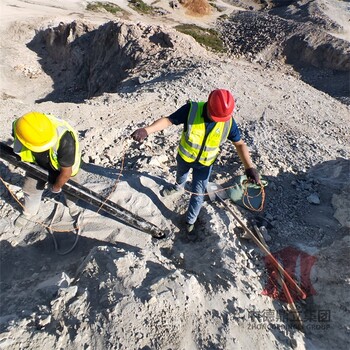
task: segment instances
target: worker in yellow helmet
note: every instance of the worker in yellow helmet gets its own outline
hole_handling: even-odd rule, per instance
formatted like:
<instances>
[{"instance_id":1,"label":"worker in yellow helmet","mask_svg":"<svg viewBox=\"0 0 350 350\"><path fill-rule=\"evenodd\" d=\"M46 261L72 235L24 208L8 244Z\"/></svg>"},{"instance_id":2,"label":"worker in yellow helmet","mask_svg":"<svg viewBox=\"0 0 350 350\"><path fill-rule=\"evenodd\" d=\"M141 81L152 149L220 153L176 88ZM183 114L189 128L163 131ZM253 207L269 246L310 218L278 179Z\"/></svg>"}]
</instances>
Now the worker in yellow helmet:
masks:
<instances>
[{"instance_id":1,"label":"worker in yellow helmet","mask_svg":"<svg viewBox=\"0 0 350 350\"><path fill-rule=\"evenodd\" d=\"M23 213L15 220L15 226L20 227L24 226L27 222L27 220L38 213L42 196L46 183L49 182L49 189L53 197L60 194L64 185L72 176L76 176L80 168L81 158L77 133L67 122L54 116L37 112L29 112L13 122L14 152L18 154L22 161L34 163L48 171L48 177L47 181L40 180L32 177L29 173L26 173L23 189L24 195L24 208ZM78 215L80 211L76 205L74 198L66 195L65 200L67 206L72 217Z\"/></svg>"}]
</instances>

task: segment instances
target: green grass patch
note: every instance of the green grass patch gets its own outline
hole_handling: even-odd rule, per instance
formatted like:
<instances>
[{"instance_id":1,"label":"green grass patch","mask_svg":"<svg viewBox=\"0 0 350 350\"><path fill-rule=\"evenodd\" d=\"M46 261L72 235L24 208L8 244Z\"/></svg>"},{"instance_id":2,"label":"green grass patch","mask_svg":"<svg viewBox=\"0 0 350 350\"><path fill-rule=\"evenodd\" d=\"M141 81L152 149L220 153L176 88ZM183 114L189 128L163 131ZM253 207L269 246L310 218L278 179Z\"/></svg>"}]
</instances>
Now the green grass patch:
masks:
<instances>
[{"instance_id":1,"label":"green grass patch","mask_svg":"<svg viewBox=\"0 0 350 350\"><path fill-rule=\"evenodd\" d=\"M123 12L123 11L119 6L112 3L106 2L92 2L88 4L87 3L86 9L90 11L98 11L105 10L110 13L115 14L119 12Z\"/></svg>"},{"instance_id":2,"label":"green grass patch","mask_svg":"<svg viewBox=\"0 0 350 350\"><path fill-rule=\"evenodd\" d=\"M213 29L208 29L202 28L192 24L183 24L175 26L175 29L185 34L192 36L197 42L206 47L216 52L226 52L223 42L220 37L218 32Z\"/></svg>"},{"instance_id":3,"label":"green grass patch","mask_svg":"<svg viewBox=\"0 0 350 350\"><path fill-rule=\"evenodd\" d=\"M129 6L133 8L135 10L140 13L147 14L152 14L153 10L152 6L150 6L145 3L141 0L130 0L129 2Z\"/></svg>"}]
</instances>

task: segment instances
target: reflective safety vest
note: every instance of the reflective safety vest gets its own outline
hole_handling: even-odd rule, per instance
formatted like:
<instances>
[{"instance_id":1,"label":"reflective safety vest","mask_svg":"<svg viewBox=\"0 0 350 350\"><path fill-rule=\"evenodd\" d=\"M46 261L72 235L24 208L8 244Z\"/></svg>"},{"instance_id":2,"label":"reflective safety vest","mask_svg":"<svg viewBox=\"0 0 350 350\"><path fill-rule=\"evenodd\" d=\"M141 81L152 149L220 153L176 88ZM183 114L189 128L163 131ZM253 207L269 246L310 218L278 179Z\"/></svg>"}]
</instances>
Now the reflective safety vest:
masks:
<instances>
[{"instance_id":1,"label":"reflective safety vest","mask_svg":"<svg viewBox=\"0 0 350 350\"><path fill-rule=\"evenodd\" d=\"M57 135L57 141L55 145L49 149L49 157L52 168L59 171L60 169L60 165L58 162L57 156L58 150L62 136L68 131L72 134L75 142L75 159L74 163L72 167L72 177L78 173L80 167L81 159L80 149L77 134L73 128L64 120L50 115L46 115L51 121L54 125L56 129ZM26 162L35 163L35 157L31 150L30 150L23 145L16 136L15 131L14 132L14 145L13 149L15 153L19 155L22 161Z\"/></svg>"},{"instance_id":2,"label":"reflective safety vest","mask_svg":"<svg viewBox=\"0 0 350 350\"><path fill-rule=\"evenodd\" d=\"M186 162L191 163L197 161L206 166L210 166L215 160L219 152L219 147L227 140L232 124L232 118L225 122L216 122L214 127L206 136L206 128L204 118L202 115L205 102L190 102L191 104L187 122L187 130L183 131L178 150L179 154Z\"/></svg>"}]
</instances>

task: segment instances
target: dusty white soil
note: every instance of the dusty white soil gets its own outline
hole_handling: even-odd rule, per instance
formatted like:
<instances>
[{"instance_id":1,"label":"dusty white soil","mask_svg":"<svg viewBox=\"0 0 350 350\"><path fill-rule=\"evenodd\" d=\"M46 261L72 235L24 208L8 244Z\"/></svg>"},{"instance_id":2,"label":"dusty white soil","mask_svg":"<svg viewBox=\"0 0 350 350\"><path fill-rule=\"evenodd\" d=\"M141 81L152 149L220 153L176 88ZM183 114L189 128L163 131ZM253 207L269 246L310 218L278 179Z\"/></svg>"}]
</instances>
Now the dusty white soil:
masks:
<instances>
[{"instance_id":1,"label":"dusty white soil","mask_svg":"<svg viewBox=\"0 0 350 350\"><path fill-rule=\"evenodd\" d=\"M347 349L349 345L349 173L349 106L304 82L292 68L280 62L268 65L208 52L191 38L177 33L172 27L177 23L201 23L211 27L220 13L214 12L205 18L189 17L181 7L165 16L148 17L131 10L125 1L113 1L130 13L127 19L116 18L107 13L85 12L86 1L61 1L53 6L51 1L32 1L6 0L1 2L1 74L0 129L1 141L11 145L11 124L14 119L31 110L51 113L67 120L79 131L85 164L82 172L83 184L168 232L167 239L157 241L147 234L117 221L82 202L83 217L80 240L73 252L62 257L55 251L52 237L40 223L49 223L54 204L45 199L39 216L20 231L13 224L21 209L4 185L0 184L0 258L1 280L0 349L291 349ZM236 207L236 211L248 223L259 218L267 220L268 243L273 253L289 247L316 258L309 277L315 294L296 304L305 325L304 331L298 331L288 319L285 302L261 295L269 280L262 255L252 242L238 238L238 224L225 207L207 198L199 217L200 238L197 242L187 242L183 232L183 218L189 198L187 193L164 199L159 192L163 185L174 180L176 150L181 129L174 126L150 137L140 146L128 138L134 130L174 111L188 100L205 100L211 89L226 88L232 91L237 101L236 119L258 169L267 181L265 210L258 214ZM118 40L132 38L133 42L124 58L138 63L113 91L108 90L111 65L118 63L101 49L95 66L99 74L90 71L90 84L102 81L100 91L89 98L73 85L79 83L74 70L81 58L81 46L76 46L61 60L54 61L34 38L41 38L42 31L75 20L90 27L89 32L110 20L115 20L122 28ZM228 187L243 170L233 146L226 144L213 171L212 181ZM74 241L71 218L61 205L54 226L57 231L56 236L61 248L69 248ZM23 171L0 160L1 177L18 198L22 196ZM347 6L346 2L328 0L323 12L335 21L337 11ZM237 4L218 3L227 13L238 8ZM344 38L348 35L347 18L341 18L345 30L337 36ZM151 35L172 44L167 46L150 41ZM135 46L142 49L139 56L132 55ZM171 10L166 2L160 1L156 5ZM101 44L106 38L105 31L100 29ZM72 42L79 43L82 31ZM54 54L63 54L53 45Z\"/></svg>"}]
</instances>

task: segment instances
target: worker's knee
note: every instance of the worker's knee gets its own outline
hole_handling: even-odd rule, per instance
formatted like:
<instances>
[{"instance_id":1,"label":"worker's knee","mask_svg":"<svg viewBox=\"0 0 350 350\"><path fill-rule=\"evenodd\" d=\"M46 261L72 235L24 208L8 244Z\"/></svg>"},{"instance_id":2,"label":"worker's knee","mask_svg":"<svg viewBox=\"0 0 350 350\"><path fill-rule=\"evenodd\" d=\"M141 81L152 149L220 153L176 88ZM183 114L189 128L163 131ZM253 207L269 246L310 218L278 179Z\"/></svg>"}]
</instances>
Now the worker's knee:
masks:
<instances>
[{"instance_id":1,"label":"worker's knee","mask_svg":"<svg viewBox=\"0 0 350 350\"><path fill-rule=\"evenodd\" d=\"M40 193L44 190L46 182L46 181L36 179L30 176L26 175L24 182L23 188L23 192L30 194L35 194Z\"/></svg>"}]
</instances>

